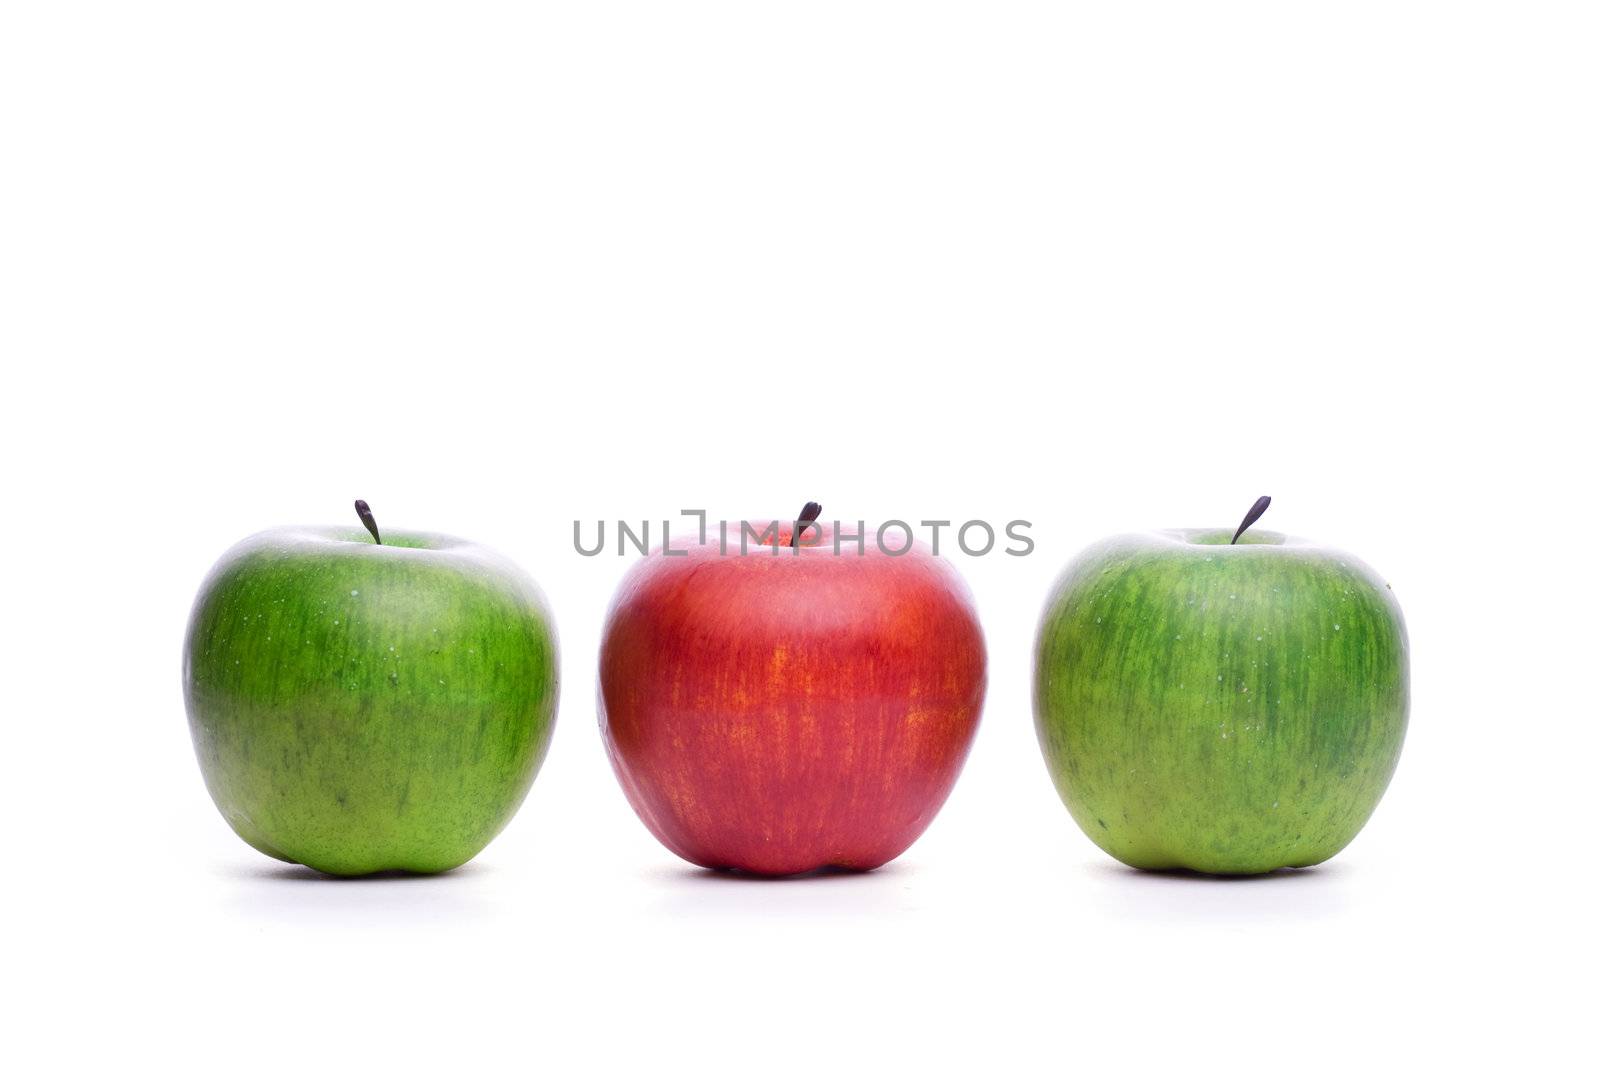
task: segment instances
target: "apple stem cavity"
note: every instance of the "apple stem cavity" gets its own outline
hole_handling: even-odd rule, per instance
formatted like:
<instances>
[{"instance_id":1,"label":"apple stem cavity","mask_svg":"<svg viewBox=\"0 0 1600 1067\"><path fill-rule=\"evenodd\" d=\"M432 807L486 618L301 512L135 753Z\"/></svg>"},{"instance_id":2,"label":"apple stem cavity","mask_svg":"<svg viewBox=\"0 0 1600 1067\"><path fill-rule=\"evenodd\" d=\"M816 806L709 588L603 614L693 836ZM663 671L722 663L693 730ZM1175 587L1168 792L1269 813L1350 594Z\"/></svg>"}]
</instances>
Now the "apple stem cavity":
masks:
<instances>
[{"instance_id":1,"label":"apple stem cavity","mask_svg":"<svg viewBox=\"0 0 1600 1067\"><path fill-rule=\"evenodd\" d=\"M820 517L822 509L820 504L816 502L807 502L803 507L795 523L792 538L792 544L796 547L800 546L802 534Z\"/></svg>"},{"instance_id":2,"label":"apple stem cavity","mask_svg":"<svg viewBox=\"0 0 1600 1067\"><path fill-rule=\"evenodd\" d=\"M380 534L374 517L368 504L364 500L358 499L354 502L355 510L362 523L369 532L376 544L382 545Z\"/></svg>"},{"instance_id":3,"label":"apple stem cavity","mask_svg":"<svg viewBox=\"0 0 1600 1067\"><path fill-rule=\"evenodd\" d=\"M1271 496L1260 496L1252 506L1234 534L1230 544L1236 544L1241 535L1265 513L1271 502Z\"/></svg>"}]
</instances>

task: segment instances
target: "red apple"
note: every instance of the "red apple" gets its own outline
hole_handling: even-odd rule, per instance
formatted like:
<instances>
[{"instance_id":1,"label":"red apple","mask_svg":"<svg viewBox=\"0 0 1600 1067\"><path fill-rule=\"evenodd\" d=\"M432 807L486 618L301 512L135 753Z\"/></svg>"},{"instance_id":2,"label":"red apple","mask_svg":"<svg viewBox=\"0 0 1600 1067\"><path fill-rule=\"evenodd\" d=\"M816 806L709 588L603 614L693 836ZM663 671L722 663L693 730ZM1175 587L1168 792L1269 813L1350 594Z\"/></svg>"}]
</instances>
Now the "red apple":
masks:
<instances>
[{"instance_id":1,"label":"red apple","mask_svg":"<svg viewBox=\"0 0 1600 1067\"><path fill-rule=\"evenodd\" d=\"M726 555L714 533L703 546L692 540L673 544L687 555L651 554L629 573L612 604L603 637L600 665L601 724L610 758L633 808L663 845L694 864L766 875L794 874L826 867L871 870L898 856L925 830L949 794L968 753L979 720L986 683L986 648L969 592L952 565L888 530L881 545L869 529L861 548L846 535L836 552L832 532L806 521L820 509L807 506L798 551L793 546L794 524L778 524L776 556L769 540L741 554L737 528L729 526Z\"/></svg>"}]
</instances>

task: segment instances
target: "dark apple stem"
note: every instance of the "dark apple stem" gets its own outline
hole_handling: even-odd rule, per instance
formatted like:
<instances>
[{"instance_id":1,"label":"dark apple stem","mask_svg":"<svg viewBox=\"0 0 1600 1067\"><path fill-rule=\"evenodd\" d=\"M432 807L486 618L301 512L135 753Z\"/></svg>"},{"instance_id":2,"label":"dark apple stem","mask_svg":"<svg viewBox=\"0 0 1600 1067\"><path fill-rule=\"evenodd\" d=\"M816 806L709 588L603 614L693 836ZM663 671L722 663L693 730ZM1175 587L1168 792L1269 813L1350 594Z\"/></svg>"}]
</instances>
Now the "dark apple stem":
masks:
<instances>
[{"instance_id":1,"label":"dark apple stem","mask_svg":"<svg viewBox=\"0 0 1600 1067\"><path fill-rule=\"evenodd\" d=\"M1261 517L1268 508L1271 502L1271 496L1261 496L1252 506L1233 536L1229 544L1236 544L1240 536L1254 523Z\"/></svg>"},{"instance_id":2,"label":"dark apple stem","mask_svg":"<svg viewBox=\"0 0 1600 1067\"><path fill-rule=\"evenodd\" d=\"M363 524L378 545L382 544L378 528L369 506L364 500L357 499L354 504L355 510Z\"/></svg>"},{"instance_id":3,"label":"dark apple stem","mask_svg":"<svg viewBox=\"0 0 1600 1067\"><path fill-rule=\"evenodd\" d=\"M815 502L807 502L802 509L795 524L791 543L796 546L800 544L802 535L816 520L820 515L822 510L821 505Z\"/></svg>"}]
</instances>

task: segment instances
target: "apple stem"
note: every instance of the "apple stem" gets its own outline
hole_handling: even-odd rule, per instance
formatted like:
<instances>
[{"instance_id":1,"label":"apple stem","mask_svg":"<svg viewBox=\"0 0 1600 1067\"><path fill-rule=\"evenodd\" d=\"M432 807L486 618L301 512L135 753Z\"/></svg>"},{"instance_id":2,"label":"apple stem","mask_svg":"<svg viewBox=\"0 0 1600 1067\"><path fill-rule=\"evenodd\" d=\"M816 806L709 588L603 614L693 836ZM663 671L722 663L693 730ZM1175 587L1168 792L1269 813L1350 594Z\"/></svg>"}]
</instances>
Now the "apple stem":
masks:
<instances>
[{"instance_id":1,"label":"apple stem","mask_svg":"<svg viewBox=\"0 0 1600 1067\"><path fill-rule=\"evenodd\" d=\"M815 502L807 502L803 507L795 523L791 544L797 547L800 543L802 535L815 521L820 516L822 509L820 504Z\"/></svg>"},{"instance_id":2,"label":"apple stem","mask_svg":"<svg viewBox=\"0 0 1600 1067\"><path fill-rule=\"evenodd\" d=\"M369 506L364 500L358 499L354 502L355 510L362 523L372 536L376 544L381 545L382 543L378 528Z\"/></svg>"},{"instance_id":3,"label":"apple stem","mask_svg":"<svg viewBox=\"0 0 1600 1067\"><path fill-rule=\"evenodd\" d=\"M1250 509L1234 534L1230 544L1236 544L1240 536L1254 523L1262 516L1269 506L1272 498L1268 496L1261 496Z\"/></svg>"}]
</instances>

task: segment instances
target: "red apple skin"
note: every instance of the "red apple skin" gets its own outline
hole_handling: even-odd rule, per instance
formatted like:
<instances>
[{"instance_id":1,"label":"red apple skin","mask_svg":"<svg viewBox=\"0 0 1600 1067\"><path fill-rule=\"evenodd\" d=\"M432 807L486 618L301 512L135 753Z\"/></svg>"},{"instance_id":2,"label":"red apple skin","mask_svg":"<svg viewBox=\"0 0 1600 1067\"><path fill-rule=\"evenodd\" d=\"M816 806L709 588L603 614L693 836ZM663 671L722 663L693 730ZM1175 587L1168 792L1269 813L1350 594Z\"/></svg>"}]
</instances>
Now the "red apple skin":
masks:
<instances>
[{"instance_id":1,"label":"red apple skin","mask_svg":"<svg viewBox=\"0 0 1600 1067\"><path fill-rule=\"evenodd\" d=\"M708 868L785 876L827 867L869 870L896 858L924 831L945 801L965 761L979 721L986 684L986 647L969 592L953 566L917 545L898 557L883 553L868 530L864 556L848 541L835 554L829 531L813 526L805 530L798 555L791 547L791 526L783 524L778 556L754 544L741 556L737 529L730 525L728 555L721 555L715 532L707 545L678 541L687 556L649 555L628 574L610 609L600 656L600 718L607 750L632 807L661 842L684 859ZM884 540L892 551L902 544L891 529Z\"/></svg>"}]
</instances>

